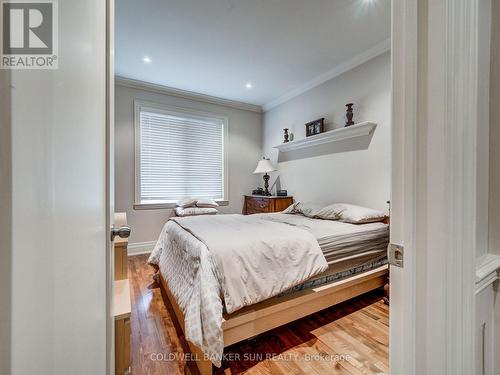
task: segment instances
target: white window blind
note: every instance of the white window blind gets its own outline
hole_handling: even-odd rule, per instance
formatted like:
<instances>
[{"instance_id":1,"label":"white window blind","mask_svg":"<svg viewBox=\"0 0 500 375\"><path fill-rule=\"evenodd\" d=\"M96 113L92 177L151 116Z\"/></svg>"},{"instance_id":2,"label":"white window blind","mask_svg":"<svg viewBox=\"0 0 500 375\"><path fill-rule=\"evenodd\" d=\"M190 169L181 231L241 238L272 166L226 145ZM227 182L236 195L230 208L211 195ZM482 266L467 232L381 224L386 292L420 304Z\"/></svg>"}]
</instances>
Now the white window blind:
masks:
<instances>
[{"instance_id":1,"label":"white window blind","mask_svg":"<svg viewBox=\"0 0 500 375\"><path fill-rule=\"evenodd\" d=\"M224 121L220 119L203 118L196 116L172 114L158 111L141 109L139 114L140 158L138 165L139 171L139 185L140 203L162 203L174 202L185 197L203 197L215 199L224 199Z\"/></svg>"}]
</instances>

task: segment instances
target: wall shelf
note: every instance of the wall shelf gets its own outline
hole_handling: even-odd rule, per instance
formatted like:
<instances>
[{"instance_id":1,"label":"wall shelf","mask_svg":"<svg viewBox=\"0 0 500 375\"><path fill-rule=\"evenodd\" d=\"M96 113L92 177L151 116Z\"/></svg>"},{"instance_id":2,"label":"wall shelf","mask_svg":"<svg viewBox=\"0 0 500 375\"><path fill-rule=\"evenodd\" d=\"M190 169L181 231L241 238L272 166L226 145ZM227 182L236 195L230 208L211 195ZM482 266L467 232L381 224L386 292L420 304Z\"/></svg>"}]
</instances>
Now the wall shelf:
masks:
<instances>
[{"instance_id":1,"label":"wall shelf","mask_svg":"<svg viewBox=\"0 0 500 375\"><path fill-rule=\"evenodd\" d=\"M483 284L483 282L490 280L494 277L494 282L499 276L497 273L500 268L500 255L488 254L484 255L480 258L476 260L476 286Z\"/></svg>"},{"instance_id":2,"label":"wall shelf","mask_svg":"<svg viewBox=\"0 0 500 375\"><path fill-rule=\"evenodd\" d=\"M281 144L273 147L282 152L287 152L295 150L313 147L318 145L325 144L352 138L370 135L376 128L377 124L372 122L363 122L347 127L336 129L302 139Z\"/></svg>"}]
</instances>

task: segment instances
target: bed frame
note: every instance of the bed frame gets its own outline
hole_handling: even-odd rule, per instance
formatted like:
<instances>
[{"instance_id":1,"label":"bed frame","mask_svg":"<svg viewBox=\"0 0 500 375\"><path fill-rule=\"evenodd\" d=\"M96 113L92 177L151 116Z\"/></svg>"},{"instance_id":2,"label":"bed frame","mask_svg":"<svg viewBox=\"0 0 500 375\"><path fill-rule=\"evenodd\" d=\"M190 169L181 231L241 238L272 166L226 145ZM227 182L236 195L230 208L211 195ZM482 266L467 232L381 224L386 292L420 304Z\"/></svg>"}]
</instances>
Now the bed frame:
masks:
<instances>
[{"instance_id":1,"label":"bed frame","mask_svg":"<svg viewBox=\"0 0 500 375\"><path fill-rule=\"evenodd\" d=\"M224 338L224 347L231 345L314 313L370 291L384 286L387 282L388 264L375 269L334 282L316 287L300 291L280 297L275 297L247 307L232 314L226 314L222 325ZM158 271L164 303L172 306L178 321L184 333L184 317L163 276ZM212 375L212 364L209 360L204 358L203 352L188 340L189 349L197 359L196 363L201 375Z\"/></svg>"}]
</instances>

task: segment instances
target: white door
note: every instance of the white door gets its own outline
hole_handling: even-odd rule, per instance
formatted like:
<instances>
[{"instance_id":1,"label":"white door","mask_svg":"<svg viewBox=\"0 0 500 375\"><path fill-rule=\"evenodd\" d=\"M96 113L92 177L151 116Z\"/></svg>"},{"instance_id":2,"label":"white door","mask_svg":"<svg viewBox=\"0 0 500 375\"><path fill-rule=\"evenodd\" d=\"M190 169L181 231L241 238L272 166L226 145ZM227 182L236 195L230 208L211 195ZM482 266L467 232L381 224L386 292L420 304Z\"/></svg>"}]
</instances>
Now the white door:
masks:
<instances>
[{"instance_id":1,"label":"white door","mask_svg":"<svg viewBox=\"0 0 500 375\"><path fill-rule=\"evenodd\" d=\"M2 353L0 373L5 374L74 374L105 374L107 365L106 330L109 312L107 308L108 236L107 218L106 121L106 3L100 0L66 0L58 2L58 70L1 70L2 126L2 166L11 165L10 171L2 167L2 223L10 229L10 243L2 247L2 261L9 259L10 281L2 287L2 305L10 310L9 316L2 315ZM6 196L10 205L3 206Z\"/></svg>"}]
</instances>

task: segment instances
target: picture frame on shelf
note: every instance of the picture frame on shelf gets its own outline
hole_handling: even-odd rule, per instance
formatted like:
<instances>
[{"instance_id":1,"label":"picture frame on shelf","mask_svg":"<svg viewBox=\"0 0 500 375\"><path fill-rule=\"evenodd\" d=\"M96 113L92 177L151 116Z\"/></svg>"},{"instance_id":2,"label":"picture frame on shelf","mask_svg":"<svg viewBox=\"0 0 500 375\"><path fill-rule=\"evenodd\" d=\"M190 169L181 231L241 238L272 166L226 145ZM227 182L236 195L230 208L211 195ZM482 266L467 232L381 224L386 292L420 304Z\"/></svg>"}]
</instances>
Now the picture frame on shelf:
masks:
<instances>
[{"instance_id":1,"label":"picture frame on shelf","mask_svg":"<svg viewBox=\"0 0 500 375\"><path fill-rule=\"evenodd\" d=\"M315 120L305 124L306 128L306 137L319 134L324 132L324 118L320 118L320 119Z\"/></svg>"}]
</instances>

